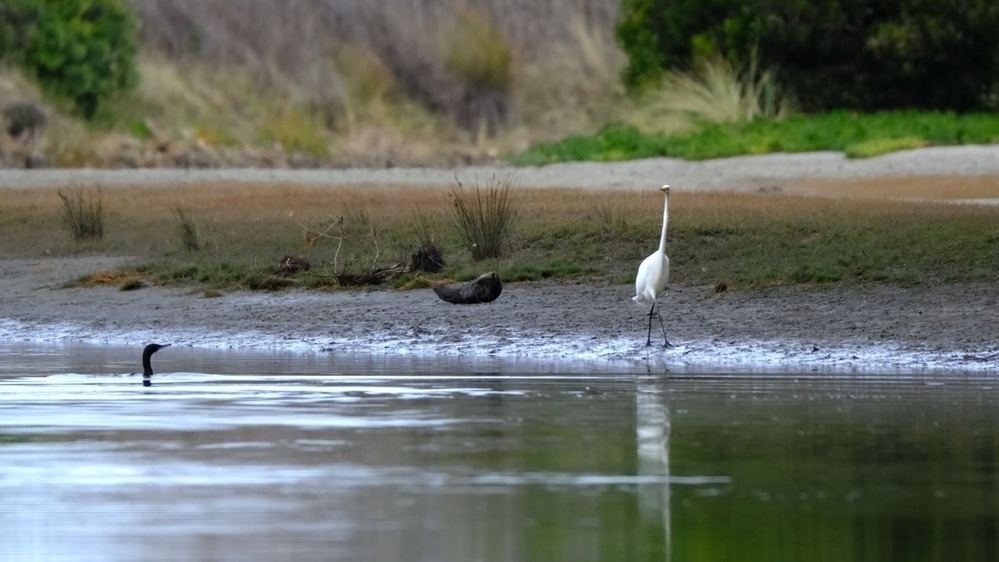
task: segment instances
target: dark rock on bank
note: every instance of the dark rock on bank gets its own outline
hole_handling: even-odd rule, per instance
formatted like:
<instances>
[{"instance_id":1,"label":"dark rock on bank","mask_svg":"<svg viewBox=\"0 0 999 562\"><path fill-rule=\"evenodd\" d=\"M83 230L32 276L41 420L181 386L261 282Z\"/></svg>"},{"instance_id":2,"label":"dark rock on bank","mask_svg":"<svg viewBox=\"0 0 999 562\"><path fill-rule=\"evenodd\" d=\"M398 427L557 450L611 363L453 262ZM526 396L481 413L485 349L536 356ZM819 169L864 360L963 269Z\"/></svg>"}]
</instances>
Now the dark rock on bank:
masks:
<instances>
[{"instance_id":1,"label":"dark rock on bank","mask_svg":"<svg viewBox=\"0 0 999 562\"><path fill-rule=\"evenodd\" d=\"M491 302L500 296L502 289L502 284L496 272L489 272L472 281L459 285L458 284L433 287L434 292L444 301L456 304L471 304Z\"/></svg>"}]
</instances>

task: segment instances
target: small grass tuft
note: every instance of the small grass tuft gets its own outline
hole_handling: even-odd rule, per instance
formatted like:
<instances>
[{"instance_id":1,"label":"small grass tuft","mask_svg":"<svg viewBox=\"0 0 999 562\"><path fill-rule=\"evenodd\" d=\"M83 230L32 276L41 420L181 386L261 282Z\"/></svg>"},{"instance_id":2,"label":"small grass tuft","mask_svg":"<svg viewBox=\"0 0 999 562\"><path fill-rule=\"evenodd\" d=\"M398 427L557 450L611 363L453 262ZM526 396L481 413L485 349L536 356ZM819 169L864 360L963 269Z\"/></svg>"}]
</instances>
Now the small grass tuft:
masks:
<instances>
[{"instance_id":1,"label":"small grass tuft","mask_svg":"<svg viewBox=\"0 0 999 562\"><path fill-rule=\"evenodd\" d=\"M94 192L87 193L82 188L77 190L69 196L65 195L59 189L57 193L62 202L61 215L64 226L75 241L95 240L100 241L104 235L106 215L101 188L97 187Z\"/></svg>"},{"instance_id":2,"label":"small grass tuft","mask_svg":"<svg viewBox=\"0 0 999 562\"><path fill-rule=\"evenodd\" d=\"M455 232L469 251L474 261L501 257L505 243L510 239L517 216L517 208L516 193L511 176L498 174L490 177L486 187L482 187L477 184L471 190L466 190L460 181L456 181L456 185L451 188L450 194Z\"/></svg>"},{"instance_id":3,"label":"small grass tuft","mask_svg":"<svg viewBox=\"0 0 999 562\"><path fill-rule=\"evenodd\" d=\"M73 286L80 287L112 286L117 284L120 291L129 291L144 288L146 285L141 276L141 272L134 270L107 270L84 275L77 278L75 282L71 282L65 286L69 287Z\"/></svg>"},{"instance_id":4,"label":"small grass tuft","mask_svg":"<svg viewBox=\"0 0 999 562\"><path fill-rule=\"evenodd\" d=\"M329 143L319 122L302 110L294 109L289 109L275 113L265 119L264 123L258 131L258 141L279 144L288 151L304 153L317 158L327 157Z\"/></svg>"},{"instance_id":5,"label":"small grass tuft","mask_svg":"<svg viewBox=\"0 0 999 562\"><path fill-rule=\"evenodd\" d=\"M920 148L930 145L929 142L919 137L911 136L897 138L876 138L848 146L844 150L845 155L849 158L867 158L879 156L884 154L901 150L906 150Z\"/></svg>"},{"instance_id":6,"label":"small grass tuft","mask_svg":"<svg viewBox=\"0 0 999 562\"><path fill-rule=\"evenodd\" d=\"M195 222L188 211L178 205L174 210L177 216L176 232L181 245L186 251L197 252L203 250L206 246L206 238L202 228Z\"/></svg>"}]
</instances>

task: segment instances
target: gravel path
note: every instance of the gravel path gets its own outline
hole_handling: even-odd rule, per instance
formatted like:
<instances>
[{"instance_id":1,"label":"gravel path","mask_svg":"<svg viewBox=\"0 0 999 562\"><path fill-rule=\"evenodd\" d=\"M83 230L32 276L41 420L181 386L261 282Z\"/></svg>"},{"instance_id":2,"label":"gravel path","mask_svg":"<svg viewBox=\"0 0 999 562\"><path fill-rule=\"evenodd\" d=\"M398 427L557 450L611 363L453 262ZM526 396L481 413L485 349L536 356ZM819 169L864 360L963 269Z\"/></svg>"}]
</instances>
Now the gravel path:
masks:
<instances>
[{"instance_id":1,"label":"gravel path","mask_svg":"<svg viewBox=\"0 0 999 562\"><path fill-rule=\"evenodd\" d=\"M520 187L565 187L627 189L642 189L667 183L688 189L756 189L788 178L839 178L942 175L974 176L999 174L999 145L972 146L938 147L897 152L871 159L848 159L838 152L822 152L738 157L697 162L668 158L659 158L613 163L568 163L522 168L483 166L452 169L411 168L294 170L280 169L152 169L118 170L90 169L0 170L0 188L23 188L52 186L187 183L230 181L273 183L283 182L338 185L370 183L420 185L451 185L457 175L463 179L483 181L495 174L513 173Z\"/></svg>"}]
</instances>

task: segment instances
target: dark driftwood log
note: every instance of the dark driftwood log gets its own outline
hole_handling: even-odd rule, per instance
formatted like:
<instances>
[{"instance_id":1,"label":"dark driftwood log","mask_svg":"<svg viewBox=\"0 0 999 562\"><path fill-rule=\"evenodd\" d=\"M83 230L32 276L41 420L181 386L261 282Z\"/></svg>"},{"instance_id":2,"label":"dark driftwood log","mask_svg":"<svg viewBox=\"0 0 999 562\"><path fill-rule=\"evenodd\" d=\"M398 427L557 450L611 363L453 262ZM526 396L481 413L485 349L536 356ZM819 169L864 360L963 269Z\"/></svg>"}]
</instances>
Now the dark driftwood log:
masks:
<instances>
[{"instance_id":1,"label":"dark driftwood log","mask_svg":"<svg viewBox=\"0 0 999 562\"><path fill-rule=\"evenodd\" d=\"M499 297L502 291L502 284L498 276L494 271L483 275L474 280L461 285L434 286L433 288L438 297L447 302L458 304L465 304L488 303Z\"/></svg>"}]
</instances>

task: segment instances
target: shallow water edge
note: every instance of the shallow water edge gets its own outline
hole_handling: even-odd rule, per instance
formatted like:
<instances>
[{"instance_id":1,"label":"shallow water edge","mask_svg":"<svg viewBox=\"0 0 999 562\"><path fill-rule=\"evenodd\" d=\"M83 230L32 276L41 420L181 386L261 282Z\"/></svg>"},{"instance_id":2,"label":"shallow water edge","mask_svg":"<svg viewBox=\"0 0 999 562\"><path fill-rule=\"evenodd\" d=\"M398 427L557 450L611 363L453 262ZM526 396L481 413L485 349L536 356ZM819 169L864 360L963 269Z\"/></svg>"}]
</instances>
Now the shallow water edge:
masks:
<instances>
[{"instance_id":1,"label":"shallow water edge","mask_svg":"<svg viewBox=\"0 0 999 562\"><path fill-rule=\"evenodd\" d=\"M681 341L674 337L675 347L645 346L634 337L598 338L590 335L526 336L493 338L482 335L444 342L409 334L401 336L390 332L339 337L247 331L238 333L170 329L138 330L104 329L97 333L90 327L70 323L40 324L0 319L0 340L10 346L46 348L107 347L111 356L127 349L126 355L137 355L146 343L172 343L171 348L156 357L168 370L181 349L267 355L299 354L318 364L380 365L397 364L405 372L420 371L429 364L431 372L443 367L457 371L536 373L607 373L645 375L722 373L752 375L811 374L831 376L846 375L868 376L887 375L963 374L992 375L999 373L999 354L987 352L912 350L888 343L879 345L835 344L820 348L809 342L791 340L729 341ZM138 370L133 359L131 368L123 364L124 369Z\"/></svg>"}]
</instances>

